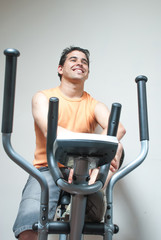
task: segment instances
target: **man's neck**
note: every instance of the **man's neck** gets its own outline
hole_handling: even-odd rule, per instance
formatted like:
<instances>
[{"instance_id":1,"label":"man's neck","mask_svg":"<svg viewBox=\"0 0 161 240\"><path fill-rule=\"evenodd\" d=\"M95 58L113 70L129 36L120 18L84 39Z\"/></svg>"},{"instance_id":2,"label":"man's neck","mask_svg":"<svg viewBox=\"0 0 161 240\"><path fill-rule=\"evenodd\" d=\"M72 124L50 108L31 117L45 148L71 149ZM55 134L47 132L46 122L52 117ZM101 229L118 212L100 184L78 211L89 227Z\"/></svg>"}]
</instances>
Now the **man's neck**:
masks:
<instances>
[{"instance_id":1,"label":"man's neck","mask_svg":"<svg viewBox=\"0 0 161 240\"><path fill-rule=\"evenodd\" d=\"M70 98L81 98L83 94L84 90L84 82L80 82L80 80L78 83L74 82L75 83L67 81L63 80L62 80L59 87L62 93L66 96Z\"/></svg>"}]
</instances>

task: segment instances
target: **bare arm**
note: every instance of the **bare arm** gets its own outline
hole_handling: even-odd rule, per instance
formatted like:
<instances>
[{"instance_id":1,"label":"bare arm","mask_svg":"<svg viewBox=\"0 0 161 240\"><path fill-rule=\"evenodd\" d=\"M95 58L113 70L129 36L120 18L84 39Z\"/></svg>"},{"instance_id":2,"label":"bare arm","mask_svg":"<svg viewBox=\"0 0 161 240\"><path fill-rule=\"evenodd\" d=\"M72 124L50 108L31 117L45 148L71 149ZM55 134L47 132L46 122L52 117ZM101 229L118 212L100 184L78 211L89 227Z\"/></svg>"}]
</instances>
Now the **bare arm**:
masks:
<instances>
[{"instance_id":1,"label":"bare arm","mask_svg":"<svg viewBox=\"0 0 161 240\"><path fill-rule=\"evenodd\" d=\"M47 135L47 122L48 108L48 104L49 106L48 100L44 94L40 92L38 92L33 96L32 103L32 111L33 117L35 121L41 130L44 136L46 137Z\"/></svg>"}]
</instances>

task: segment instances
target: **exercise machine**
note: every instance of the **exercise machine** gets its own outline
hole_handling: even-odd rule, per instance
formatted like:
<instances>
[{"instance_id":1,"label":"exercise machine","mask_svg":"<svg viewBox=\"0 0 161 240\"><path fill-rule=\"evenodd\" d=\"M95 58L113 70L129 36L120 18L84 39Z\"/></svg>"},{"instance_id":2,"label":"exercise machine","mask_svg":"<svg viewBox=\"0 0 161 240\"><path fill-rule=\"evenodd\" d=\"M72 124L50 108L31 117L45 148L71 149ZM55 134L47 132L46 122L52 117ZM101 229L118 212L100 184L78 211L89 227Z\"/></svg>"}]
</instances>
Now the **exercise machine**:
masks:
<instances>
[{"instance_id":1,"label":"exercise machine","mask_svg":"<svg viewBox=\"0 0 161 240\"><path fill-rule=\"evenodd\" d=\"M15 162L19 166L35 178L39 183L41 187L40 212L39 221L33 225L33 230L38 232L38 240L47 240L49 234L59 234L59 240L81 240L84 235L101 235L104 240L112 240L113 234L117 233L119 229L117 225L113 224L113 188L116 182L135 169L143 162L147 155L148 151L148 143L149 139L146 92L146 87L147 77L141 75L136 78L138 93L139 126L140 134L141 150L137 158L114 174L110 181L106 190L106 195L107 207L104 218L104 222L98 223L93 223L85 222L85 213L87 196L101 190L106 180L110 164L116 153L118 145L118 141L116 137L121 109L121 104L117 103L112 104L108 127L107 136L95 134L87 134L81 133L68 136L57 136L57 127L58 117L59 99L52 97L49 102L48 124L47 141L47 156L49 169L56 184L64 191L71 194L71 212L69 222L59 221L48 222L48 206L49 192L47 183L40 171L27 161L14 150L11 144L11 137L13 126L13 119L15 92L16 73L17 63L17 58L20 54L18 50L14 49L6 49L4 53L6 57L5 79L4 90L2 127L2 136L3 146L9 158ZM74 168L73 181L70 185L64 178L57 164L58 162L70 168ZM89 177L89 169L99 167L99 173L96 181L93 185L88 185Z\"/></svg>"}]
</instances>

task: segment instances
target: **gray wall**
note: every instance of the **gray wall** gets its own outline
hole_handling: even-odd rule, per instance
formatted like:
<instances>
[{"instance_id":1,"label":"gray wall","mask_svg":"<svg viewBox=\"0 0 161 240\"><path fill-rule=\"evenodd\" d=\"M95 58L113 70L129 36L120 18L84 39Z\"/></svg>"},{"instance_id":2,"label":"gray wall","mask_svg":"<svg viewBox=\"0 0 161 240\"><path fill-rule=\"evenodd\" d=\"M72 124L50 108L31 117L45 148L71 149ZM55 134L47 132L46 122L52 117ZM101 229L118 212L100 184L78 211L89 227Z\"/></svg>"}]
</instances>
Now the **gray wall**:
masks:
<instances>
[{"instance_id":1,"label":"gray wall","mask_svg":"<svg viewBox=\"0 0 161 240\"><path fill-rule=\"evenodd\" d=\"M159 107L161 100L160 92L161 88L161 73L160 69L161 57L161 2L157 0L138 0L134 1L128 0L117 1L99 0L78 1L70 0L48 0L44 1L40 0L0 0L0 100L2 106L3 92L3 86L5 58L2 51L9 47L17 48L21 53L18 62L16 94L14 121L14 130L12 138L13 147L30 162L32 162L35 145L31 107L31 99L34 93L41 89L57 86L59 82L57 75L57 66L62 49L70 45L76 45L90 49L91 59L90 76L86 83L86 89L97 99L107 104L110 109L112 102L120 102L122 106L121 120L127 131L123 141L126 153L125 164L135 159L140 150L138 127L137 105L135 77L140 74L146 75L150 79L147 83L150 133L150 147L149 154L145 162L136 170L117 183L114 192L114 222L120 226L120 233L113 239L136 240L150 239L157 240L161 238L160 230L161 210L160 205L161 193L159 185L161 178L161 160L159 147L160 133L161 111ZM1 239L14 239L12 232L12 225L16 216L22 189L28 176L7 157L0 142L1 173L0 178L0 214L1 218L0 231Z\"/></svg>"}]
</instances>

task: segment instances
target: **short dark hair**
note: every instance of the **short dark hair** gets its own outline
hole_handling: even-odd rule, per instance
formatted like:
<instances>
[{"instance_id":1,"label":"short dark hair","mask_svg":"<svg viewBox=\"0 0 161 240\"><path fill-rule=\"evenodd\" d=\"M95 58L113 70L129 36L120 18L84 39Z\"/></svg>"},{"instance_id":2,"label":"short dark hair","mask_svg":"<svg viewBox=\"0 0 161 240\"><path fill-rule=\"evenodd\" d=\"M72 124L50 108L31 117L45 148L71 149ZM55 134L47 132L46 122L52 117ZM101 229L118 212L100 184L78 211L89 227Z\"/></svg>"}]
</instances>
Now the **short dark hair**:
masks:
<instances>
[{"instance_id":1,"label":"short dark hair","mask_svg":"<svg viewBox=\"0 0 161 240\"><path fill-rule=\"evenodd\" d=\"M63 66L66 60L68 54L71 52L76 50L84 53L87 59L88 65L89 68L89 58L90 54L89 50L78 47L72 46L69 47L64 49L61 55L60 62L59 60L59 65ZM61 75L61 74L58 73L59 78L60 76L60 81L62 76Z\"/></svg>"}]
</instances>

